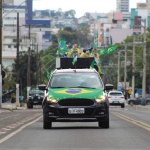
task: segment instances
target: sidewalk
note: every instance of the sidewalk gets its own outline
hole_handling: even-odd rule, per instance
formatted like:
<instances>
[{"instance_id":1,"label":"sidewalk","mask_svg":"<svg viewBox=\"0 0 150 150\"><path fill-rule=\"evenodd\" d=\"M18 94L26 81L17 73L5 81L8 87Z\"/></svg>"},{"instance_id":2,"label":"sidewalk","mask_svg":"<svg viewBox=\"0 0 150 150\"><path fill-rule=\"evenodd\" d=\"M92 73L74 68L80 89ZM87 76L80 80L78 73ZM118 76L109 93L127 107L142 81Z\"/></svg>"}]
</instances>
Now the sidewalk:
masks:
<instances>
[{"instance_id":1,"label":"sidewalk","mask_svg":"<svg viewBox=\"0 0 150 150\"><path fill-rule=\"evenodd\" d=\"M126 105L126 106L131 107L139 108L148 109L150 110L150 105L143 105L145 106L141 105L135 105L131 106L127 104Z\"/></svg>"},{"instance_id":2,"label":"sidewalk","mask_svg":"<svg viewBox=\"0 0 150 150\"><path fill-rule=\"evenodd\" d=\"M18 107L17 108L16 103L2 103L1 108L0 109L13 110L26 109L26 107L27 109L26 104L22 104ZM23 105L22 107L20 106Z\"/></svg>"}]
</instances>

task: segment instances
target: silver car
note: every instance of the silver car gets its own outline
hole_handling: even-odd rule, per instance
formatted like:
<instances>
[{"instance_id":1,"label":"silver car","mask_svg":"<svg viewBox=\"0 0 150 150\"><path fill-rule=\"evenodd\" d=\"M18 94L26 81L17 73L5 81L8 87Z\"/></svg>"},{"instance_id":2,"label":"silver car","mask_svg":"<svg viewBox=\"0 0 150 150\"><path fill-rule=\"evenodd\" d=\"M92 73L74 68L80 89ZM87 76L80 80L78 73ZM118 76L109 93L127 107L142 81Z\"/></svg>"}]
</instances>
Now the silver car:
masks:
<instances>
[{"instance_id":1,"label":"silver car","mask_svg":"<svg viewBox=\"0 0 150 150\"><path fill-rule=\"evenodd\" d=\"M120 91L109 91L107 97L108 95L109 105L114 106L121 106L121 108L124 108L125 106L125 98L122 92Z\"/></svg>"}]
</instances>

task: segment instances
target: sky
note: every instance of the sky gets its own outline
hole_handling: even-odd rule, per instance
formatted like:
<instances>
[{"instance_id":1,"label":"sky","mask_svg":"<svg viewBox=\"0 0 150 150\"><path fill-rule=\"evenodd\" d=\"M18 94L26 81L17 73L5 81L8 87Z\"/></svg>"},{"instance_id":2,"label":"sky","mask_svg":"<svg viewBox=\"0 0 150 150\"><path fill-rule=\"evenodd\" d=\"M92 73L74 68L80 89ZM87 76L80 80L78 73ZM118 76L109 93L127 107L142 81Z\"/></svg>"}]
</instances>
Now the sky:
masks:
<instances>
[{"instance_id":1,"label":"sky","mask_svg":"<svg viewBox=\"0 0 150 150\"><path fill-rule=\"evenodd\" d=\"M57 9L61 8L63 12L66 11L73 9L76 11L76 16L77 18L82 16L86 13L84 12L96 13L94 12L100 13L104 13L111 12L115 10L116 10L116 0L34 0L33 3L33 10L43 10L47 9L54 10L59 10ZM136 8L136 4L139 2L144 2L147 0L130 0L130 8Z\"/></svg>"}]
</instances>

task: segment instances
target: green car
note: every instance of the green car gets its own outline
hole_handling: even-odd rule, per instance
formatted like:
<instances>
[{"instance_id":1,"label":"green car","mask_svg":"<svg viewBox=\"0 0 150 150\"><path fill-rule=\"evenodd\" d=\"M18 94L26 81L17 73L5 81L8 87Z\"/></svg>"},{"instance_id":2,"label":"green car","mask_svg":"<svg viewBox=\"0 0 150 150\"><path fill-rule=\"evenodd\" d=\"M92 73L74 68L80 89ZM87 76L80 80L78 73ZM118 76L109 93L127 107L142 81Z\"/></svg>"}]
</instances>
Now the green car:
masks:
<instances>
[{"instance_id":1,"label":"green car","mask_svg":"<svg viewBox=\"0 0 150 150\"><path fill-rule=\"evenodd\" d=\"M39 89L43 90L47 90L42 104L43 108L43 127L44 129L48 129L52 127L52 122L98 122L98 126L102 128L109 128L109 104L105 91L109 90L110 86L106 86L105 88L102 80L97 71L93 69L56 69L52 74L47 85L39 85Z\"/></svg>"}]
</instances>

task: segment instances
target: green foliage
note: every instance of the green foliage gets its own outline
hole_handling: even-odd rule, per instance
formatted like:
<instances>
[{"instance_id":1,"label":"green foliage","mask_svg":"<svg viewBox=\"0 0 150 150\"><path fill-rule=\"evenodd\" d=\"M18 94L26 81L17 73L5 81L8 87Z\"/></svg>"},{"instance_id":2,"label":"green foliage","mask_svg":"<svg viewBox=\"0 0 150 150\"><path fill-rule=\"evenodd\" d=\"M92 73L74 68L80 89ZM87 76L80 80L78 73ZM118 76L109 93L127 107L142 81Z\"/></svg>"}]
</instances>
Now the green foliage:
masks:
<instances>
[{"instance_id":1,"label":"green foliage","mask_svg":"<svg viewBox=\"0 0 150 150\"><path fill-rule=\"evenodd\" d=\"M41 73L42 79L38 79L40 80L40 83L45 83L46 85L48 81L47 74L48 72L51 73L51 71L55 69L56 63L56 53L58 49L58 44L53 44L53 45L46 49L47 50L40 51L40 55L42 67L42 71Z\"/></svg>"},{"instance_id":2,"label":"green foliage","mask_svg":"<svg viewBox=\"0 0 150 150\"><path fill-rule=\"evenodd\" d=\"M86 23L82 23L78 25L79 30L81 28L85 28L83 27L88 28L90 27L90 25Z\"/></svg>"},{"instance_id":3,"label":"green foliage","mask_svg":"<svg viewBox=\"0 0 150 150\"><path fill-rule=\"evenodd\" d=\"M27 86L27 76L28 60L28 52L20 52L19 55L19 67L20 75L20 79L22 82L22 89L24 90ZM36 79L34 74L36 71L36 55L34 51L31 51L31 55L30 59L31 63L30 62L31 74L31 86L35 86L36 84ZM13 68L12 72L13 72L12 76L15 80L16 76L16 59L12 66Z\"/></svg>"},{"instance_id":4,"label":"green foliage","mask_svg":"<svg viewBox=\"0 0 150 150\"><path fill-rule=\"evenodd\" d=\"M73 32L68 31L64 30L60 30L59 33L60 38L66 41L67 41L68 44L73 44L72 41L77 41L77 36L75 31Z\"/></svg>"},{"instance_id":5,"label":"green foliage","mask_svg":"<svg viewBox=\"0 0 150 150\"><path fill-rule=\"evenodd\" d=\"M46 10L41 10L41 15L44 16L50 16L49 12Z\"/></svg>"},{"instance_id":6,"label":"green foliage","mask_svg":"<svg viewBox=\"0 0 150 150\"><path fill-rule=\"evenodd\" d=\"M76 11L72 9L68 11L63 12L65 13L64 14L65 18L75 18Z\"/></svg>"}]
</instances>

